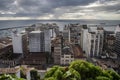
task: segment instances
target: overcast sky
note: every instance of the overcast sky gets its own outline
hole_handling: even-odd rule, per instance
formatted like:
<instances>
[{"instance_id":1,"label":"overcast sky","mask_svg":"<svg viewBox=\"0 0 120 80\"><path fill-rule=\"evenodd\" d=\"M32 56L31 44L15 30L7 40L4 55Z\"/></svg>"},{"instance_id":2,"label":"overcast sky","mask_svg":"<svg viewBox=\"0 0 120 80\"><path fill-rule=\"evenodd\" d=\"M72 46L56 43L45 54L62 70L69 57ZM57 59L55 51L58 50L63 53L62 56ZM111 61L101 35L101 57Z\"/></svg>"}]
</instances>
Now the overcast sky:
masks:
<instances>
[{"instance_id":1,"label":"overcast sky","mask_svg":"<svg viewBox=\"0 0 120 80\"><path fill-rule=\"evenodd\" d=\"M4 20L27 19L99 19L104 20L102 19L113 20L120 20L120 0L0 0L0 20Z\"/></svg>"}]
</instances>

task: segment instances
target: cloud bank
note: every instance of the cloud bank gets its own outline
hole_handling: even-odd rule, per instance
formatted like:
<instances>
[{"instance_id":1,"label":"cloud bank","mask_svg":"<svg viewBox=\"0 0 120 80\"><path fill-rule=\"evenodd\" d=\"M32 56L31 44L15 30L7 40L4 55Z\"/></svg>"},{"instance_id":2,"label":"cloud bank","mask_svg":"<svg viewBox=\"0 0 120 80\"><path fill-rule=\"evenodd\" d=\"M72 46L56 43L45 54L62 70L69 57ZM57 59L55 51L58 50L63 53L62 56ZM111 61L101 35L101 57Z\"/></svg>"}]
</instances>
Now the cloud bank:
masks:
<instances>
[{"instance_id":1,"label":"cloud bank","mask_svg":"<svg viewBox=\"0 0 120 80\"><path fill-rule=\"evenodd\" d=\"M120 20L120 0L0 0L0 20L4 20L21 19L99 19L104 20L102 19L115 20Z\"/></svg>"}]
</instances>

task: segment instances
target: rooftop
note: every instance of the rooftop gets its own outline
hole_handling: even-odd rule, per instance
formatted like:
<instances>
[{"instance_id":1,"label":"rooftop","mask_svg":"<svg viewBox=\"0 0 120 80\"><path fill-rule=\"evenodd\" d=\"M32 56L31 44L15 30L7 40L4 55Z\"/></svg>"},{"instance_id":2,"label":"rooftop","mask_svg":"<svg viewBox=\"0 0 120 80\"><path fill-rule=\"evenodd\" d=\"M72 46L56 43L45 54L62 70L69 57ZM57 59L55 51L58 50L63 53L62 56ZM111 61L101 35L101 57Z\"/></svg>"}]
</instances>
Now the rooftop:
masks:
<instances>
[{"instance_id":1,"label":"rooftop","mask_svg":"<svg viewBox=\"0 0 120 80\"><path fill-rule=\"evenodd\" d=\"M77 58L85 58L84 54L81 47L78 45L72 45L72 48L74 53L74 57Z\"/></svg>"},{"instance_id":2,"label":"rooftop","mask_svg":"<svg viewBox=\"0 0 120 80\"><path fill-rule=\"evenodd\" d=\"M73 54L71 50L71 47L67 46L65 46L64 48L63 46L62 54Z\"/></svg>"},{"instance_id":3,"label":"rooftop","mask_svg":"<svg viewBox=\"0 0 120 80\"><path fill-rule=\"evenodd\" d=\"M29 32L32 33L41 33L43 31L31 31L33 32Z\"/></svg>"},{"instance_id":4,"label":"rooftop","mask_svg":"<svg viewBox=\"0 0 120 80\"><path fill-rule=\"evenodd\" d=\"M0 38L0 43L4 45L8 45L8 44L12 43L12 39L8 37L3 37L5 38Z\"/></svg>"},{"instance_id":5,"label":"rooftop","mask_svg":"<svg viewBox=\"0 0 120 80\"><path fill-rule=\"evenodd\" d=\"M104 30L103 27L97 27L97 30Z\"/></svg>"},{"instance_id":6,"label":"rooftop","mask_svg":"<svg viewBox=\"0 0 120 80\"><path fill-rule=\"evenodd\" d=\"M19 71L21 69L17 68L0 68L0 74L13 74Z\"/></svg>"}]
</instances>

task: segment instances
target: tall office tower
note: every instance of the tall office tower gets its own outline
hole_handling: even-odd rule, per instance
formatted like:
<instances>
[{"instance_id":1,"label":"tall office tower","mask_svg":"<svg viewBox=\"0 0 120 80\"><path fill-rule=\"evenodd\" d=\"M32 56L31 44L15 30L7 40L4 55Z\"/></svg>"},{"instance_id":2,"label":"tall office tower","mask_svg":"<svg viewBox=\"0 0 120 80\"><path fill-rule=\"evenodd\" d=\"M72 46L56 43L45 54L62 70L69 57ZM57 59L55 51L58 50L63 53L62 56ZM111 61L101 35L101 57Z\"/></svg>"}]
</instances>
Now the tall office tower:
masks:
<instances>
[{"instance_id":1,"label":"tall office tower","mask_svg":"<svg viewBox=\"0 0 120 80\"><path fill-rule=\"evenodd\" d=\"M12 34L12 39L13 49L13 53L20 54L24 54L22 55L27 54L27 38L26 34L22 33L18 33L14 32Z\"/></svg>"},{"instance_id":2,"label":"tall office tower","mask_svg":"<svg viewBox=\"0 0 120 80\"><path fill-rule=\"evenodd\" d=\"M119 24L116 28L115 33L116 37L115 44L115 49L116 55L117 53L120 57L120 26Z\"/></svg>"},{"instance_id":3,"label":"tall office tower","mask_svg":"<svg viewBox=\"0 0 120 80\"><path fill-rule=\"evenodd\" d=\"M33 31L29 33L29 51L32 52L51 52L51 45L50 32L49 30L44 30L46 31Z\"/></svg>"}]
</instances>

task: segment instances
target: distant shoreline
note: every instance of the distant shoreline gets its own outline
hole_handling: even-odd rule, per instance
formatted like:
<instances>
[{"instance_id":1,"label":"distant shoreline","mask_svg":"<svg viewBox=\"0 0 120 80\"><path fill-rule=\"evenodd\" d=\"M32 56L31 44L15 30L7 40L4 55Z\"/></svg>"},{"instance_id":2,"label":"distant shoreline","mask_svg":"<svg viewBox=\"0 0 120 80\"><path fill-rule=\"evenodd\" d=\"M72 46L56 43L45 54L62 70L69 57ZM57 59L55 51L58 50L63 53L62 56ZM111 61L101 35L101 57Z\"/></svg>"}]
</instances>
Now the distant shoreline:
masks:
<instances>
[{"instance_id":1,"label":"distant shoreline","mask_svg":"<svg viewBox=\"0 0 120 80\"><path fill-rule=\"evenodd\" d=\"M73 20L69 19L71 20L64 19L63 21L63 19L55 20L56 19L52 20L54 19L48 20L35 20L37 19L33 20L32 19L30 20L0 20L0 29L11 28L15 27L26 26L38 23L44 23L42 24L47 23L56 23L59 27L63 27L65 25L73 23L74 25L74 23L78 23L82 25L83 24L93 24L98 25L102 23L105 23L105 25L116 25L120 24L120 20L103 20L89 19L81 19L77 20L79 19L75 20L71 19Z\"/></svg>"}]
</instances>

